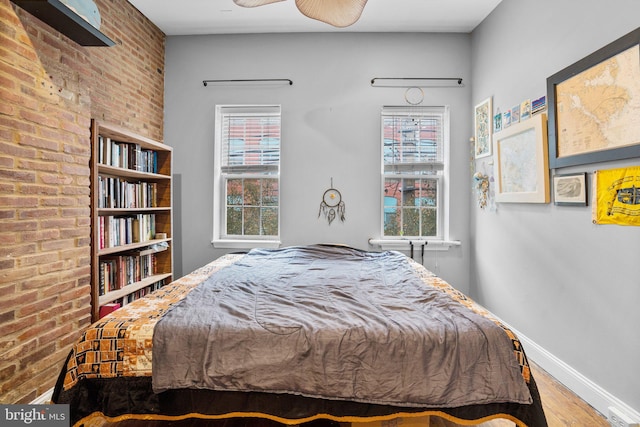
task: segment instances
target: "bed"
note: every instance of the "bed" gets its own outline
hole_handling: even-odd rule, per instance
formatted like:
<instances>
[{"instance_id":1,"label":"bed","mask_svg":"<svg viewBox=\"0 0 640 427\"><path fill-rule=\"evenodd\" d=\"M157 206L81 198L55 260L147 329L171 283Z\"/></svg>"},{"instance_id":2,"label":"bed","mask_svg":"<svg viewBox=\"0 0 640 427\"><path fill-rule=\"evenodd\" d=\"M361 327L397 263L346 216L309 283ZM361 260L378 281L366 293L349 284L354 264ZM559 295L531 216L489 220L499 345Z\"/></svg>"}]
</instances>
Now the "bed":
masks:
<instances>
[{"instance_id":1,"label":"bed","mask_svg":"<svg viewBox=\"0 0 640 427\"><path fill-rule=\"evenodd\" d=\"M396 251L371 252L338 245L312 245L272 249L256 249L244 254L228 254L141 299L127 305L94 323L72 347L55 386L52 402L70 405L73 425L89 425L97 418L113 421L133 419L179 420L187 418L220 419L250 417L292 425L323 419L351 423L438 416L467 425L476 424L495 418L505 418L520 426L537 427L547 426L538 391L524 351L517 337L491 313L410 258Z\"/></svg>"}]
</instances>

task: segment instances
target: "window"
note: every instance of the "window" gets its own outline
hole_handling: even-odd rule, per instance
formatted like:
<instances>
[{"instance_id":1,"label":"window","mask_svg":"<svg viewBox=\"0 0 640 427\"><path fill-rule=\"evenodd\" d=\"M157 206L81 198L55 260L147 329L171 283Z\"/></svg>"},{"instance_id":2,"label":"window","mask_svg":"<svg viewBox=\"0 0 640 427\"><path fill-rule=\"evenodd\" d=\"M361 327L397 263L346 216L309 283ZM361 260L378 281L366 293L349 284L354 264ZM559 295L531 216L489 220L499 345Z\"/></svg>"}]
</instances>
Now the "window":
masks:
<instances>
[{"instance_id":1,"label":"window","mask_svg":"<svg viewBox=\"0 0 640 427\"><path fill-rule=\"evenodd\" d=\"M250 241L278 241L280 209L279 184L281 129L281 115L279 106L216 106L214 201L214 243L224 246L234 247L233 242L240 243L236 246L250 246Z\"/></svg>"},{"instance_id":2,"label":"window","mask_svg":"<svg viewBox=\"0 0 640 427\"><path fill-rule=\"evenodd\" d=\"M445 192L448 168L449 111L447 107L385 107L382 111L382 189L383 195L382 234L383 238L412 238L426 240L445 240L446 201Z\"/></svg>"}]
</instances>

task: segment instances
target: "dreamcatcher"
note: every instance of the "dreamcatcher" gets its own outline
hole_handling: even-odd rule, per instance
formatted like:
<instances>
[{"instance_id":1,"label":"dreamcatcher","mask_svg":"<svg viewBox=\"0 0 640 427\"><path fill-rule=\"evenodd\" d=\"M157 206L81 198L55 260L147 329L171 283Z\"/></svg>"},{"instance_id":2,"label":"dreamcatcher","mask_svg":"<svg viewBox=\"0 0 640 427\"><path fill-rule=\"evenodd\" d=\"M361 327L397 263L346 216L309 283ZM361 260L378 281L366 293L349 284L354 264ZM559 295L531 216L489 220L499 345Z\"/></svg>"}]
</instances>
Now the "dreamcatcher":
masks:
<instances>
[{"instance_id":1,"label":"dreamcatcher","mask_svg":"<svg viewBox=\"0 0 640 427\"><path fill-rule=\"evenodd\" d=\"M330 188L324 192L318 215L319 218L323 214L330 225L336 217L337 214L341 221L345 222L345 204L342 200L341 193L337 189L333 188L333 181L331 178L331 188Z\"/></svg>"}]
</instances>

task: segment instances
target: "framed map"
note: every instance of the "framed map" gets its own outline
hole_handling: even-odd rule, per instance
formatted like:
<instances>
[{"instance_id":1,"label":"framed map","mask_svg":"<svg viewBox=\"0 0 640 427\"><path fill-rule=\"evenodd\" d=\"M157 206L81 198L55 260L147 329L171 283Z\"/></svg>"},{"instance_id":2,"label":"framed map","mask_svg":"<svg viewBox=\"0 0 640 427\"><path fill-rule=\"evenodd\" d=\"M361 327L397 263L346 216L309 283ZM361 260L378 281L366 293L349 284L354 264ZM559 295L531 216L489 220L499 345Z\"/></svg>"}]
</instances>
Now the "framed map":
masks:
<instances>
[{"instance_id":1,"label":"framed map","mask_svg":"<svg viewBox=\"0 0 640 427\"><path fill-rule=\"evenodd\" d=\"M496 184L495 191L495 202L518 203L549 203L550 199L549 188L549 174L547 150L547 118L545 113L539 113L530 119L513 125L499 132L495 133L493 137L494 163Z\"/></svg>"},{"instance_id":2,"label":"framed map","mask_svg":"<svg viewBox=\"0 0 640 427\"><path fill-rule=\"evenodd\" d=\"M640 156L640 27L630 33L557 73L547 79L547 94L549 102L549 164L553 169L567 166L636 157Z\"/></svg>"}]
</instances>

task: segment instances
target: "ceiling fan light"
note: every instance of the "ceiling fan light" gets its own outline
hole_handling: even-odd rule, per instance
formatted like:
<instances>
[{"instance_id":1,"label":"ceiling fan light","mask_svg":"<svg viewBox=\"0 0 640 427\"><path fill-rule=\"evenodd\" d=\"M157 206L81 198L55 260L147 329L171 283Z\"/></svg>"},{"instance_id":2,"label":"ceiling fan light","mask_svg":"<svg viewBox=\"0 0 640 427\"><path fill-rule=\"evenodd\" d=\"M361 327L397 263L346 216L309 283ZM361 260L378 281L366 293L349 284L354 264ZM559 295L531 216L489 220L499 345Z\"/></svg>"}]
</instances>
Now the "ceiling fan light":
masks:
<instances>
[{"instance_id":1,"label":"ceiling fan light","mask_svg":"<svg viewBox=\"0 0 640 427\"><path fill-rule=\"evenodd\" d=\"M277 2L284 1L286 0L233 0L236 5L243 7L247 7L247 8L260 6Z\"/></svg>"},{"instance_id":2,"label":"ceiling fan light","mask_svg":"<svg viewBox=\"0 0 640 427\"><path fill-rule=\"evenodd\" d=\"M296 0L296 5L302 14L310 18L318 20L337 27L346 27L355 23L360 17L368 0ZM245 1L253 1L251 0L242 0Z\"/></svg>"}]
</instances>

